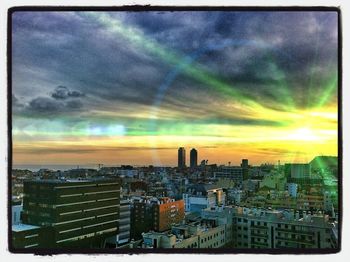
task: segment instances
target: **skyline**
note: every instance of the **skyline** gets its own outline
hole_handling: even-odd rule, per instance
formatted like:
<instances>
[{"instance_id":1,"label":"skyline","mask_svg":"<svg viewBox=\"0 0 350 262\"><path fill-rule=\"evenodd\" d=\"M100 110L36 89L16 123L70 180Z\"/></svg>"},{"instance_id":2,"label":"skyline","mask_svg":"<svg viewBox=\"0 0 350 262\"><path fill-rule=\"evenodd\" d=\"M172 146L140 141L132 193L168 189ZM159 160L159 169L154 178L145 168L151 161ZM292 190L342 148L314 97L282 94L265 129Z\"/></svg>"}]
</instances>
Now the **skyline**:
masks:
<instances>
[{"instance_id":1,"label":"skyline","mask_svg":"<svg viewBox=\"0 0 350 262\"><path fill-rule=\"evenodd\" d=\"M280 162L308 162L316 155L337 155L337 117L338 29L336 12L211 12L14 12L13 17L13 69L12 73L13 97L13 164L81 164L86 163L176 165L178 147L195 148L200 152L198 160L209 159L210 163L238 162L247 157L251 163Z\"/></svg>"}]
</instances>

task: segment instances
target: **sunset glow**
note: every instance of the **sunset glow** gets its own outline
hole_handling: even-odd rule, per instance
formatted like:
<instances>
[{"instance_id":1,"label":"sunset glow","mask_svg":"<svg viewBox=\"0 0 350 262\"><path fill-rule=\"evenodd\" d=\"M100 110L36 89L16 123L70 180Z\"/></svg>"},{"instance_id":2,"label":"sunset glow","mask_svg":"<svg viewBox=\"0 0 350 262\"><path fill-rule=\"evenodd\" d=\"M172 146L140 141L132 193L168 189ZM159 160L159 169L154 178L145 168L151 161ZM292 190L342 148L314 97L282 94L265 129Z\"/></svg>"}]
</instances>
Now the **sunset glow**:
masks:
<instances>
[{"instance_id":1,"label":"sunset glow","mask_svg":"<svg viewBox=\"0 0 350 262\"><path fill-rule=\"evenodd\" d=\"M204 13L166 12L157 14L153 12L136 13L130 12L24 12L13 14L13 157L15 165L48 164L67 164L82 165L102 163L108 165L132 164L137 165L176 165L178 147L197 148L200 160L205 159L217 164L238 163L244 158L248 158L251 163L308 162L316 155L337 155L338 109L337 93L338 79L337 56L337 14L330 12L275 12L267 13L241 12L216 12ZM275 24L276 18L282 24ZM278 18L289 17L285 21Z\"/></svg>"}]
</instances>

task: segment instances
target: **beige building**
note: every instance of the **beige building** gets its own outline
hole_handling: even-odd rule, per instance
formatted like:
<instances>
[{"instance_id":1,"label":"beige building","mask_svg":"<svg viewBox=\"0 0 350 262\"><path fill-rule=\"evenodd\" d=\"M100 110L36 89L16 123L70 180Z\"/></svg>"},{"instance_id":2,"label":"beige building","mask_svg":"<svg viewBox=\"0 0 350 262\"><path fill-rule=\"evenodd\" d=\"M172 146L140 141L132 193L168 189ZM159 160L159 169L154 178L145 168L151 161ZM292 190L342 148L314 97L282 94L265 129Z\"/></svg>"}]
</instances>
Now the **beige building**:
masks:
<instances>
[{"instance_id":1,"label":"beige building","mask_svg":"<svg viewBox=\"0 0 350 262\"><path fill-rule=\"evenodd\" d=\"M328 216L322 214L312 215L305 212L301 214L292 212L285 212L274 210L270 210L247 208L238 207L234 216L234 231L235 247L238 248L321 248L331 248L335 246L332 236L332 230L334 226L328 221Z\"/></svg>"}]
</instances>

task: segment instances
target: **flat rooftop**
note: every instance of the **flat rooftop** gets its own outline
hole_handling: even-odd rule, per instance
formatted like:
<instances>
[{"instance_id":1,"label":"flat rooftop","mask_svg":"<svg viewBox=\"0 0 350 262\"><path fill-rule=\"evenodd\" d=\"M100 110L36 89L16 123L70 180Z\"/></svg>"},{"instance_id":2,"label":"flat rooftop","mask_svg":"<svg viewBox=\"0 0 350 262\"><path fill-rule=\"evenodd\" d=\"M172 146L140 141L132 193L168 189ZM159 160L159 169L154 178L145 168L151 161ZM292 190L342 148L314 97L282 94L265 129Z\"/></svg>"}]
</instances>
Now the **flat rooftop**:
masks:
<instances>
[{"instance_id":1,"label":"flat rooftop","mask_svg":"<svg viewBox=\"0 0 350 262\"><path fill-rule=\"evenodd\" d=\"M18 232L30 230L41 228L38 226L26 224L15 224L17 225L12 225L12 231L14 232Z\"/></svg>"}]
</instances>

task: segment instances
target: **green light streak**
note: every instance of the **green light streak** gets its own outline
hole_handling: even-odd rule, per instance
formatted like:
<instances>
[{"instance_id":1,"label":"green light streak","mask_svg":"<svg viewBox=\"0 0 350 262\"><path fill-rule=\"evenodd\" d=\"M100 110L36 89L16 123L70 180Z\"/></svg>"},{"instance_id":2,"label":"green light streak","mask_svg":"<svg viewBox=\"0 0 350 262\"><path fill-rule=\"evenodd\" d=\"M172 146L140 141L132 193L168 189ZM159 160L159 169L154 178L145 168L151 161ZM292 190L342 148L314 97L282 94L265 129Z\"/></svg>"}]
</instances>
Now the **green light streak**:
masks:
<instances>
[{"instance_id":1,"label":"green light streak","mask_svg":"<svg viewBox=\"0 0 350 262\"><path fill-rule=\"evenodd\" d=\"M112 18L109 14L96 12L87 12L83 14L88 16L107 28L112 33L120 35L127 40L133 45L139 48L142 48L154 54L166 62L175 65L182 64L184 60L184 56L174 52L173 51L158 44L154 41L146 37L142 32L130 27L126 26L115 18ZM208 72L197 64L192 64L185 67L184 74L194 79L219 92L223 95L226 95L234 98L236 103L246 105L244 106L253 107L258 109L264 108L261 104L247 97L229 84L219 79L212 74Z\"/></svg>"},{"instance_id":2,"label":"green light streak","mask_svg":"<svg viewBox=\"0 0 350 262\"><path fill-rule=\"evenodd\" d=\"M320 96L318 103L315 106L315 108L320 108L326 104L334 94L334 91L335 93L338 86L338 76L337 72L338 71L334 72L331 78L325 86L324 91Z\"/></svg>"}]
</instances>

